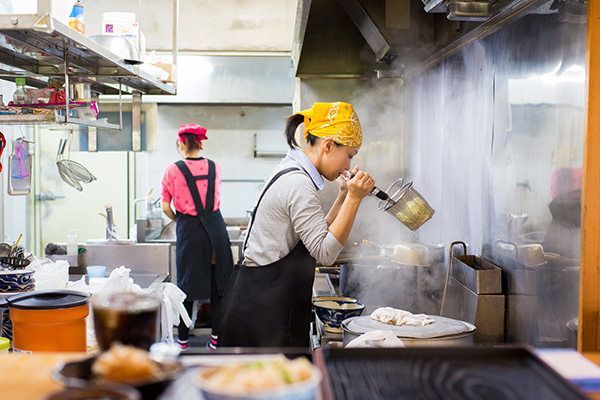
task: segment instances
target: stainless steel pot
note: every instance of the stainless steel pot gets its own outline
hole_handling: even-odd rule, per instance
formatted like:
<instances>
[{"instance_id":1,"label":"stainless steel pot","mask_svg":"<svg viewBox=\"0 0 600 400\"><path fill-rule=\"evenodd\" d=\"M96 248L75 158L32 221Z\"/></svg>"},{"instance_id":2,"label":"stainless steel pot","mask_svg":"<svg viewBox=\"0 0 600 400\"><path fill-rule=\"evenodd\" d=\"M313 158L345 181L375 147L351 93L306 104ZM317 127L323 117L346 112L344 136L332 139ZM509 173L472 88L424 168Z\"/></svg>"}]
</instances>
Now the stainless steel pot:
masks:
<instances>
[{"instance_id":1,"label":"stainless steel pot","mask_svg":"<svg viewBox=\"0 0 600 400\"><path fill-rule=\"evenodd\" d=\"M403 342L406 347L459 347L472 346L474 342L475 328L472 331L468 332L425 338L413 338L398 336ZM343 345L345 347L353 340L359 337L362 333L355 332L348 327L348 322L353 319L350 318L343 321L341 325L343 332Z\"/></svg>"}]
</instances>

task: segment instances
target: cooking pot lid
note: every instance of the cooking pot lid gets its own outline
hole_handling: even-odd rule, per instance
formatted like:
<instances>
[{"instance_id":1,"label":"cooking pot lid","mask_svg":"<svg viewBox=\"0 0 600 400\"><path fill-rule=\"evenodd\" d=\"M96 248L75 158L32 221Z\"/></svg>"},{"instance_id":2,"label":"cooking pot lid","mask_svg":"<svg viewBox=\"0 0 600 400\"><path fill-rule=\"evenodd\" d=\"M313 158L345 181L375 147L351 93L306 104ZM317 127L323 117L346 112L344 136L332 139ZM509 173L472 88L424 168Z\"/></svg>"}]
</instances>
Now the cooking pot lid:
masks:
<instances>
[{"instance_id":1,"label":"cooking pot lid","mask_svg":"<svg viewBox=\"0 0 600 400\"><path fill-rule=\"evenodd\" d=\"M89 294L83 292L71 290L48 290L44 291L37 291L11 296L6 299L11 308L26 309L34 309L38 310L45 309L54 309L75 307L87 304L89 296Z\"/></svg>"},{"instance_id":2,"label":"cooking pot lid","mask_svg":"<svg viewBox=\"0 0 600 400\"><path fill-rule=\"evenodd\" d=\"M458 335L468 333L475 331L476 327L469 323L462 321L439 316L428 316L435 322L421 327L405 325L399 326L387 324L373 319L369 316L364 316L352 317L344 320L342 325L351 332L361 334L376 330L392 331L396 336L403 338L427 339Z\"/></svg>"}]
</instances>

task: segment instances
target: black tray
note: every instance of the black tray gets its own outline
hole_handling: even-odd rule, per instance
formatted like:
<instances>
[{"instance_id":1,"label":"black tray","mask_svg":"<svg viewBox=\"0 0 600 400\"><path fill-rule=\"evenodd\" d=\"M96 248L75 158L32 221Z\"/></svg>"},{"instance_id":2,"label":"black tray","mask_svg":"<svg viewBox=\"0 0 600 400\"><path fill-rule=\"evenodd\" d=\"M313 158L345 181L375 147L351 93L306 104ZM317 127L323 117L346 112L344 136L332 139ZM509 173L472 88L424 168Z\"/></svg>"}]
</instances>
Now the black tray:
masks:
<instances>
[{"instance_id":1,"label":"black tray","mask_svg":"<svg viewBox=\"0 0 600 400\"><path fill-rule=\"evenodd\" d=\"M394 399L453 400L483 399L487 400L540 399L548 400L569 399L587 399L582 393L528 349L519 347L479 348L430 348L358 349L320 349L312 358L325 374L322 396L324 400Z\"/></svg>"}]
</instances>

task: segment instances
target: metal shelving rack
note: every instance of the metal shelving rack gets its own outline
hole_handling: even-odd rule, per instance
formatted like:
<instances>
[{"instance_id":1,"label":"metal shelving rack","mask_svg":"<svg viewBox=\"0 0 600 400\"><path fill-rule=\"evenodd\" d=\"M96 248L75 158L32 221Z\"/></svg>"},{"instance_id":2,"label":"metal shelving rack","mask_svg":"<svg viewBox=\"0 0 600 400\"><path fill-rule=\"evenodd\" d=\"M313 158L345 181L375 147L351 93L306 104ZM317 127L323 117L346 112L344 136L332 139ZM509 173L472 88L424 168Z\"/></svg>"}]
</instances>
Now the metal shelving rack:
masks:
<instances>
[{"instance_id":1,"label":"metal shelving rack","mask_svg":"<svg viewBox=\"0 0 600 400\"><path fill-rule=\"evenodd\" d=\"M69 81L73 79L78 82L89 83L92 91L98 94L119 94L120 121L118 125L102 121L91 121L70 117L68 112L52 121L39 121L34 123L61 123L76 124L109 129L122 130L121 94L133 94L134 101L139 101L141 94L164 95L176 95L176 87L156 79L142 70L139 66L129 64L116 55L86 36L79 33L52 17L51 10L51 0L38 0L37 14L15 14L5 15L0 18L0 79L13 80L18 77L26 77L27 85L35 87L46 87L48 79L54 77L65 81L66 109L69 96ZM173 0L173 63L177 64L177 38L178 0ZM4 120L0 123L32 123L25 118L21 121L17 118L8 121Z\"/></svg>"}]
</instances>

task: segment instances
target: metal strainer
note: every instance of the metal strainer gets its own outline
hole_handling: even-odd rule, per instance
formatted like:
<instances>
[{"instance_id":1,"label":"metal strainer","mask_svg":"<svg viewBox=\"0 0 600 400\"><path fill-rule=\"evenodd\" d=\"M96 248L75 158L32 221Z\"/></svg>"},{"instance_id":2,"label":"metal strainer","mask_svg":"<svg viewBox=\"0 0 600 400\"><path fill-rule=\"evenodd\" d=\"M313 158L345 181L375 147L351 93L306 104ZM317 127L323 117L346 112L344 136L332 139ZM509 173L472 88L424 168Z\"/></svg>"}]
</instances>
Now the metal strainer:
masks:
<instances>
[{"instance_id":1,"label":"metal strainer","mask_svg":"<svg viewBox=\"0 0 600 400\"><path fill-rule=\"evenodd\" d=\"M59 173L64 182L65 182L74 188L79 191L83 190L81 183L89 183L97 179L88 169L81 164L70 159L70 140L72 133L69 134L69 139L61 139L59 143L57 154L57 160L56 162ZM65 149L67 149L67 154L65 157Z\"/></svg>"},{"instance_id":2,"label":"metal strainer","mask_svg":"<svg viewBox=\"0 0 600 400\"><path fill-rule=\"evenodd\" d=\"M389 194L389 199L379 201L378 208L391 214L411 230L414 231L420 227L432 217L435 211L418 191L412 187L412 182L405 183L402 178L393 183L386 192Z\"/></svg>"}]
</instances>

